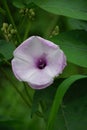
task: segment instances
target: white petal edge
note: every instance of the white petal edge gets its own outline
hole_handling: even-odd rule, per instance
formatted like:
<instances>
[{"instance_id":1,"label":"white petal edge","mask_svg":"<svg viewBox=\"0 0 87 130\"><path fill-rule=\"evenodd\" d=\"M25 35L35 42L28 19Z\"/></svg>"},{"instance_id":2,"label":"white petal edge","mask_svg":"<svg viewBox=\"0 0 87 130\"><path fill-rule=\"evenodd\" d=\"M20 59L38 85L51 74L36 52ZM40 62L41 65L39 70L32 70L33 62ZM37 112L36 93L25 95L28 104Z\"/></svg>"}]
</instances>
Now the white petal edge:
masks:
<instances>
[{"instance_id":1,"label":"white petal edge","mask_svg":"<svg viewBox=\"0 0 87 130\"><path fill-rule=\"evenodd\" d=\"M48 73L44 71L46 70L42 70L42 71L37 69L37 72L32 74L33 75L29 78L29 82L28 82L31 87L35 89L41 89L47 87L51 84L52 84L54 79L52 79L54 78L49 75L48 74Z\"/></svg>"},{"instance_id":2,"label":"white petal edge","mask_svg":"<svg viewBox=\"0 0 87 130\"><path fill-rule=\"evenodd\" d=\"M28 82L29 78L32 74L36 72L36 70L33 64L31 63L30 65L29 63L22 60L18 58L14 58L12 61L12 69L17 79L21 80L19 81L24 81Z\"/></svg>"}]
</instances>

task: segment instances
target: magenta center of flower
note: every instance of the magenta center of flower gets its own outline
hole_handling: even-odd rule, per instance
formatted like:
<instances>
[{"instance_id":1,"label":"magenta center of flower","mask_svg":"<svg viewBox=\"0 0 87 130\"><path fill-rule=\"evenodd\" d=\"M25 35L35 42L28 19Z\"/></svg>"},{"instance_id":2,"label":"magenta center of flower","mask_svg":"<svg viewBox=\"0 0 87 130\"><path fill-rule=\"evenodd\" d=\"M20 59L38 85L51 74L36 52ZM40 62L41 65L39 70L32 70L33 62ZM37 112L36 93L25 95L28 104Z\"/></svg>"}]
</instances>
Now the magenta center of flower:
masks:
<instances>
[{"instance_id":1,"label":"magenta center of flower","mask_svg":"<svg viewBox=\"0 0 87 130\"><path fill-rule=\"evenodd\" d=\"M42 69L44 69L46 67L47 63L45 58L39 58L37 61L37 68Z\"/></svg>"}]
</instances>

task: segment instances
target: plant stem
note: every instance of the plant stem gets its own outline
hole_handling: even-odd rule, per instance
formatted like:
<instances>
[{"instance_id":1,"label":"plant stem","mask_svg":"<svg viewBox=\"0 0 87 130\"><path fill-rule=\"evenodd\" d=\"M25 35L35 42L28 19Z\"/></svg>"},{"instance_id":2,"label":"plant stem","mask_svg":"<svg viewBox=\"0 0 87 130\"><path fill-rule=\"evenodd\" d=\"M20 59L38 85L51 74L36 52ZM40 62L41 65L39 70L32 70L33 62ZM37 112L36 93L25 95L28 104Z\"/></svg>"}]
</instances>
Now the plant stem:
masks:
<instances>
[{"instance_id":1,"label":"plant stem","mask_svg":"<svg viewBox=\"0 0 87 130\"><path fill-rule=\"evenodd\" d=\"M3 61L9 66L11 67L11 64L8 60L4 59Z\"/></svg>"},{"instance_id":2,"label":"plant stem","mask_svg":"<svg viewBox=\"0 0 87 130\"><path fill-rule=\"evenodd\" d=\"M23 40L27 39L30 28L31 24L31 21L29 21L26 27L27 27L25 33Z\"/></svg>"},{"instance_id":3,"label":"plant stem","mask_svg":"<svg viewBox=\"0 0 87 130\"><path fill-rule=\"evenodd\" d=\"M56 25L59 18L59 16L55 16L55 18L54 16L52 21L50 21L50 23L44 35L44 38L47 38L45 39L49 38L53 30Z\"/></svg>"},{"instance_id":4,"label":"plant stem","mask_svg":"<svg viewBox=\"0 0 87 130\"><path fill-rule=\"evenodd\" d=\"M3 0L3 4L7 12L7 14L12 24L17 31L17 37L19 42L21 42L21 39L17 29L14 21L9 8L7 4L7 1L5 0Z\"/></svg>"},{"instance_id":5,"label":"plant stem","mask_svg":"<svg viewBox=\"0 0 87 130\"><path fill-rule=\"evenodd\" d=\"M28 92L27 87L28 87L26 83L24 82L23 81L24 88L27 96L29 100L29 104L32 104L32 100L31 97Z\"/></svg>"},{"instance_id":6,"label":"plant stem","mask_svg":"<svg viewBox=\"0 0 87 130\"><path fill-rule=\"evenodd\" d=\"M5 69L1 68L0 69L6 78L12 85L16 90L17 92L21 97L30 109L31 105L30 103L29 105L29 103L25 97L20 91L18 88L18 86L16 86L16 84L10 79L8 75L4 70Z\"/></svg>"}]
</instances>

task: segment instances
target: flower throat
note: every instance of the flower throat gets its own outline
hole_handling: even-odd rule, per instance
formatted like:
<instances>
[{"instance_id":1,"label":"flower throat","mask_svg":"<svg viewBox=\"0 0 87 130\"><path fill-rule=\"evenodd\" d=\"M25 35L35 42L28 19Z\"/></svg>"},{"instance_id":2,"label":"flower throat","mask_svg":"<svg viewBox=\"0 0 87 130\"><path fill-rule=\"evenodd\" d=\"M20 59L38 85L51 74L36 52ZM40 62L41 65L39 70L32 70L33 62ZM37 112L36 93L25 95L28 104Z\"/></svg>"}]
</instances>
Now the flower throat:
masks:
<instances>
[{"instance_id":1,"label":"flower throat","mask_svg":"<svg viewBox=\"0 0 87 130\"><path fill-rule=\"evenodd\" d=\"M41 59L38 59L37 63L37 67L40 69L44 69L45 68L47 64L45 59L43 58L39 58Z\"/></svg>"}]
</instances>

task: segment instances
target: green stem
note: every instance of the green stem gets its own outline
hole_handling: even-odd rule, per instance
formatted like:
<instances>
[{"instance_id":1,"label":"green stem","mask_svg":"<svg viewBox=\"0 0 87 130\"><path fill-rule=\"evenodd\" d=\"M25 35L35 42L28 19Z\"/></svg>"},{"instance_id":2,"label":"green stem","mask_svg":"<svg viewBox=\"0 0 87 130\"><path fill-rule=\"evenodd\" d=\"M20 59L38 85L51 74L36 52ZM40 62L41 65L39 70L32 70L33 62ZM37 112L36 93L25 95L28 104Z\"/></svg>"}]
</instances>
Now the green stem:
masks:
<instances>
[{"instance_id":1,"label":"green stem","mask_svg":"<svg viewBox=\"0 0 87 130\"><path fill-rule=\"evenodd\" d=\"M3 59L3 60L7 65L11 67L11 63L6 59Z\"/></svg>"},{"instance_id":2,"label":"green stem","mask_svg":"<svg viewBox=\"0 0 87 130\"><path fill-rule=\"evenodd\" d=\"M44 38L47 38L45 39L49 38L49 37L51 34L53 30L56 25L59 18L59 16L54 16L52 21L50 21L50 23L44 35Z\"/></svg>"},{"instance_id":3,"label":"green stem","mask_svg":"<svg viewBox=\"0 0 87 130\"><path fill-rule=\"evenodd\" d=\"M21 21L19 27L19 29L20 31L26 22L26 19L23 17L19 20Z\"/></svg>"},{"instance_id":4,"label":"green stem","mask_svg":"<svg viewBox=\"0 0 87 130\"><path fill-rule=\"evenodd\" d=\"M23 40L27 39L30 28L31 25L31 21L29 21L29 24L28 22L27 26L24 36Z\"/></svg>"},{"instance_id":5,"label":"green stem","mask_svg":"<svg viewBox=\"0 0 87 130\"><path fill-rule=\"evenodd\" d=\"M28 100L29 104L32 104L32 100L30 94L28 92L27 87L28 87L26 83L24 82L23 81L25 91L29 101Z\"/></svg>"},{"instance_id":6,"label":"green stem","mask_svg":"<svg viewBox=\"0 0 87 130\"><path fill-rule=\"evenodd\" d=\"M7 12L7 14L10 20L14 27L17 31L17 37L19 42L21 42L21 39L17 29L14 21L9 8L7 4L7 1L5 0L3 0L3 4Z\"/></svg>"},{"instance_id":7,"label":"green stem","mask_svg":"<svg viewBox=\"0 0 87 130\"><path fill-rule=\"evenodd\" d=\"M17 92L21 97L30 109L31 105L30 103L29 105L29 103L26 99L24 95L22 94L18 88L18 86L16 86L16 84L10 79L8 75L4 70L5 69L1 68L0 69L6 78L12 85L16 90Z\"/></svg>"}]
</instances>

